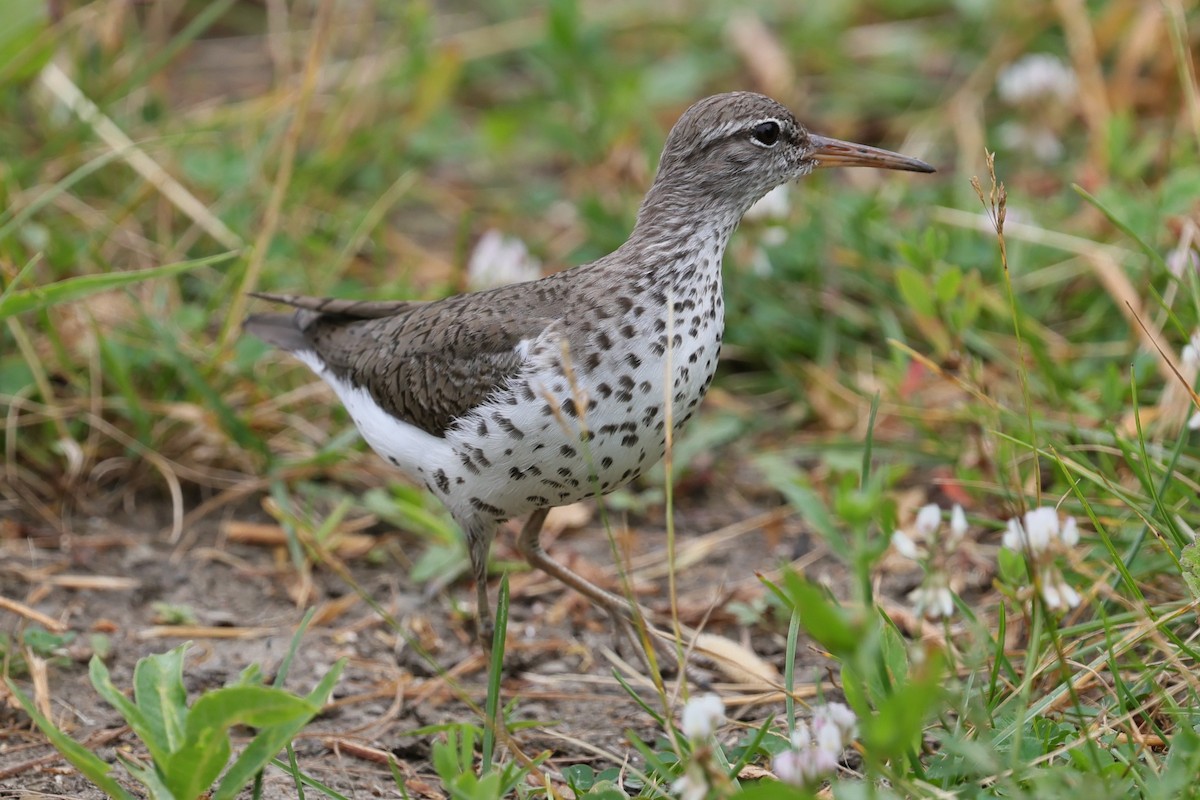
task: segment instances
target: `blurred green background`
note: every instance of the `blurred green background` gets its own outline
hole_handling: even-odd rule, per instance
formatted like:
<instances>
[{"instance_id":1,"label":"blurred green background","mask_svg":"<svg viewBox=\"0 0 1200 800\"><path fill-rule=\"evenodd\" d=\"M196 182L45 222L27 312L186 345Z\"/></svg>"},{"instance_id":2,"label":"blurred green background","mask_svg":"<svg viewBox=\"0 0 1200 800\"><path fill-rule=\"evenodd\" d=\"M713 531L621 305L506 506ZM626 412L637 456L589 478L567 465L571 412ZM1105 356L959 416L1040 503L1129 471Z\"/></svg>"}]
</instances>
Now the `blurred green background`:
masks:
<instances>
[{"instance_id":1,"label":"blurred green background","mask_svg":"<svg viewBox=\"0 0 1200 800\"><path fill-rule=\"evenodd\" d=\"M0 271L8 300L40 293L36 307L9 302L0 336L0 398L6 411L4 504L52 521L95 488L162 495L165 469L187 490L221 491L283 459L311 459L346 420L326 402L289 405L285 390L309 383L308 375L236 331L250 289L428 299L468 288L465 267L475 241L491 228L516 237L549 269L584 262L611 250L626 236L667 129L690 101L712 92L749 88L773 95L819 132L903 150L940 166L933 179L841 173L816 175L793 188L780 218L747 222L726 258L730 316L722 388L777 413L785 435L861 430L870 395L881 390L899 417L906 445L947 466L959 461L944 432L947 417L978 421L945 397L908 402L951 385L913 362L907 347L1005 402L1017 398L1015 324L994 236L969 179L986 176L985 149L997 151L996 171L1008 190L1008 259L1034 396L1050 417L1086 427L1128 412L1129 368L1143 403L1154 403L1171 375L1128 312L1131 301L1163 344L1179 349L1196 321L1179 265L1190 266L1200 183L1192 5L1131 2L1030 4L988 2L634 3L557 0L547 3L45 3L11 0L9 27L0 42ZM238 255L104 293L103 278L61 296L45 289L72 278L108 276L230 252ZM745 414L736 431L764 426L763 418Z\"/></svg>"}]
</instances>

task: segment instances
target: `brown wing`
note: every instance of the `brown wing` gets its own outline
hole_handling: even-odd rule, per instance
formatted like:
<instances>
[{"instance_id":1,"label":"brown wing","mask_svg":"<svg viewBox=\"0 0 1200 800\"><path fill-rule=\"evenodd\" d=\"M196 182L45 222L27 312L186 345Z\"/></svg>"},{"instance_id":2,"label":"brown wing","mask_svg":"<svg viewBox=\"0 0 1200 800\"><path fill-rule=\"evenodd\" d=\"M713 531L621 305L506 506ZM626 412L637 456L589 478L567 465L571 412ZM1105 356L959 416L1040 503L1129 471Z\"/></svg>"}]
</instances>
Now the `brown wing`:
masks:
<instances>
[{"instance_id":1,"label":"brown wing","mask_svg":"<svg viewBox=\"0 0 1200 800\"><path fill-rule=\"evenodd\" d=\"M301 308L293 315L256 315L247 319L245 329L288 351L313 351L337 377L367 390L375 401L389 413L434 435L443 436L453 421L477 406L519 372L524 362L517 348L521 341L534 339L556 322L563 306L560 295L563 283L539 280L539 291L527 295L506 287L487 292L457 296L430 303L344 301L285 295L269 295L264 298Z\"/></svg>"}]
</instances>

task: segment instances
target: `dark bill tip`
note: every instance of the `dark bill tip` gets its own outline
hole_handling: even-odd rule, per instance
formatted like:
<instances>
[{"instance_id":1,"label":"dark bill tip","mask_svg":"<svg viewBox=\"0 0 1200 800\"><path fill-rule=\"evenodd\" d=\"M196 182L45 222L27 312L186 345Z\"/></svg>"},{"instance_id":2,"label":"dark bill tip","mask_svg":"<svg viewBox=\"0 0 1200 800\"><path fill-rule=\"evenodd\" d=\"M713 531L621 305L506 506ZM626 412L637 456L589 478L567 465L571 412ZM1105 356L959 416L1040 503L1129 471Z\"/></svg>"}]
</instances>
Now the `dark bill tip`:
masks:
<instances>
[{"instance_id":1,"label":"dark bill tip","mask_svg":"<svg viewBox=\"0 0 1200 800\"><path fill-rule=\"evenodd\" d=\"M808 157L814 161L817 168L842 167L865 167L925 173L935 173L935 168L923 161L883 149L811 134Z\"/></svg>"}]
</instances>

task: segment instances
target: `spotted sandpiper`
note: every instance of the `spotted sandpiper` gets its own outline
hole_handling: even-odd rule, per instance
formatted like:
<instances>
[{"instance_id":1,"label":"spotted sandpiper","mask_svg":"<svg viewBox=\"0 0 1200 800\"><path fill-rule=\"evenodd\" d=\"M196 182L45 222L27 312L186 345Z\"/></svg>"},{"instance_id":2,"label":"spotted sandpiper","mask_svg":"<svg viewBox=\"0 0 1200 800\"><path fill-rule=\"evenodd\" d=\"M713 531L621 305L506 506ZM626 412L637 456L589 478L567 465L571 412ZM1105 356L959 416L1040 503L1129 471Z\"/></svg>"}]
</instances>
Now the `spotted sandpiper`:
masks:
<instances>
[{"instance_id":1,"label":"spotted sandpiper","mask_svg":"<svg viewBox=\"0 0 1200 800\"><path fill-rule=\"evenodd\" d=\"M827 166L860 166L928 173L935 170L919 159L810 133L782 104L757 93L735 92L703 98L685 111L667 138L655 179L640 208L632 235L617 250L599 260L537 280L431 302L342 300L267 294L255 296L295 307L294 313L252 315L244 329L298 357L333 388L371 448L440 498L465 534L477 593L481 636L491 628L486 578L489 547L501 522L530 513L518 541L519 552L534 566L617 613L628 610L623 601L550 558L539 545L539 534L549 509L613 491L659 461L665 450L668 426L678 429L694 413L715 373L723 334L722 256L730 235L748 208L773 188Z\"/></svg>"}]
</instances>

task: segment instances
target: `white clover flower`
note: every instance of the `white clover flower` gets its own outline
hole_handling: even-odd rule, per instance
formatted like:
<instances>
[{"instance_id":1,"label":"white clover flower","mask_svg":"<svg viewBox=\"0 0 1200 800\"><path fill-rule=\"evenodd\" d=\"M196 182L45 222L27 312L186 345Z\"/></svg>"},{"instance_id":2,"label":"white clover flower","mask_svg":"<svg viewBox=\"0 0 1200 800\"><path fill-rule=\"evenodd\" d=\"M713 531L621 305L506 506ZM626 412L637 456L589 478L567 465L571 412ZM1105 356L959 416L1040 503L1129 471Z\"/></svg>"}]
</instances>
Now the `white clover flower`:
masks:
<instances>
[{"instance_id":1,"label":"white clover flower","mask_svg":"<svg viewBox=\"0 0 1200 800\"><path fill-rule=\"evenodd\" d=\"M1004 101L1013 105L1035 102L1056 101L1063 103L1071 101L1078 93L1078 82L1074 71L1054 55L1042 53L1027 55L1005 67L997 76L997 92Z\"/></svg>"},{"instance_id":2,"label":"white clover flower","mask_svg":"<svg viewBox=\"0 0 1200 800\"><path fill-rule=\"evenodd\" d=\"M1077 525L1074 517L1068 517L1062 526L1059 535L1060 541L1067 547L1073 547L1079 542L1079 535Z\"/></svg>"},{"instance_id":3,"label":"white clover flower","mask_svg":"<svg viewBox=\"0 0 1200 800\"><path fill-rule=\"evenodd\" d=\"M895 530L891 537L891 546L903 557L913 561L917 561L921 558L921 553L913 539L901 530Z\"/></svg>"},{"instance_id":4,"label":"white clover flower","mask_svg":"<svg viewBox=\"0 0 1200 800\"><path fill-rule=\"evenodd\" d=\"M1190 336L1188 343L1182 348L1181 358L1185 367L1200 367L1200 330L1198 330Z\"/></svg>"},{"instance_id":5,"label":"white clover flower","mask_svg":"<svg viewBox=\"0 0 1200 800\"><path fill-rule=\"evenodd\" d=\"M787 184L781 184L770 191L750 207L744 215L744 219L752 221L776 221L786 219L790 211L790 203L789 188Z\"/></svg>"},{"instance_id":6,"label":"white clover flower","mask_svg":"<svg viewBox=\"0 0 1200 800\"><path fill-rule=\"evenodd\" d=\"M1077 591L1063 580L1057 587L1062 601L1067 608L1075 608L1079 606L1081 602L1081 598Z\"/></svg>"},{"instance_id":7,"label":"white clover flower","mask_svg":"<svg viewBox=\"0 0 1200 800\"><path fill-rule=\"evenodd\" d=\"M1054 132L1044 127L1028 125L1009 121L998 127L998 135L1004 147L1014 151L1027 151L1040 161L1048 163L1059 160L1065 152L1063 144Z\"/></svg>"},{"instance_id":8,"label":"white clover flower","mask_svg":"<svg viewBox=\"0 0 1200 800\"><path fill-rule=\"evenodd\" d=\"M723 700L717 695L713 693L709 693L689 699L682 710L680 727L685 736L694 741L705 739L713 735L725 720L725 706Z\"/></svg>"},{"instance_id":9,"label":"white clover flower","mask_svg":"<svg viewBox=\"0 0 1200 800\"><path fill-rule=\"evenodd\" d=\"M969 527L964 510L957 503L951 510L948 532L942 533L942 511L937 504L928 504L919 509L912 526L912 534L899 529L892 534L891 545L899 555L920 564L925 573L921 585L908 594L908 599L914 606L916 613L929 619L937 619L953 616L956 609L947 574L948 562L966 538Z\"/></svg>"},{"instance_id":10,"label":"white clover flower","mask_svg":"<svg viewBox=\"0 0 1200 800\"><path fill-rule=\"evenodd\" d=\"M857 718L848 707L840 703L832 703L814 708L811 725L804 722L798 722L791 738L792 748L776 755L772 762L772 769L781 781L798 786L808 786L819 782L836 772L840 756L857 734Z\"/></svg>"},{"instance_id":11,"label":"white clover flower","mask_svg":"<svg viewBox=\"0 0 1200 800\"><path fill-rule=\"evenodd\" d=\"M849 707L842 703L833 702L813 708L813 730L829 726L835 728L839 733L844 744L848 744L857 737L857 716Z\"/></svg>"},{"instance_id":12,"label":"white clover flower","mask_svg":"<svg viewBox=\"0 0 1200 800\"><path fill-rule=\"evenodd\" d=\"M484 233L473 250L468 260L466 276L469 288L474 291L534 280L541 277L540 262L530 254L524 243L518 238L505 235L493 228Z\"/></svg>"},{"instance_id":13,"label":"white clover flower","mask_svg":"<svg viewBox=\"0 0 1200 800\"><path fill-rule=\"evenodd\" d=\"M1079 531L1073 516L1060 523L1057 510L1052 507L1042 507L1025 512L1024 519L1014 518L1009 520L1002 541L1003 546L1025 555L1031 561L1031 569L1037 576L1036 587L1047 609L1052 610L1066 610L1077 607L1081 601L1080 595L1066 580L1056 562L1058 558L1076 546L1079 541Z\"/></svg>"},{"instance_id":14,"label":"white clover flower","mask_svg":"<svg viewBox=\"0 0 1200 800\"><path fill-rule=\"evenodd\" d=\"M1057 610L1064 605L1056 583L1050 582L1043 577L1041 583L1041 596L1047 608L1051 610Z\"/></svg>"},{"instance_id":15,"label":"white clover flower","mask_svg":"<svg viewBox=\"0 0 1200 800\"><path fill-rule=\"evenodd\" d=\"M1057 161L1064 154L1064 147L1058 135L1072 112L1078 95L1078 82L1072 69L1054 56L1047 54L1030 54L1004 68L997 77L997 92L1004 102L1025 112L1026 121L1009 121L1000 126L998 134L1004 146L1014 150L1024 150L1043 162Z\"/></svg>"},{"instance_id":16,"label":"white clover flower","mask_svg":"<svg viewBox=\"0 0 1200 800\"><path fill-rule=\"evenodd\" d=\"M926 583L909 593L907 597L917 615L933 620L952 617L955 611L953 595L947 586Z\"/></svg>"},{"instance_id":17,"label":"white clover flower","mask_svg":"<svg viewBox=\"0 0 1200 800\"><path fill-rule=\"evenodd\" d=\"M1044 554L1071 548L1078 542L1078 531L1074 518L1069 518L1066 523L1060 524L1057 510L1052 507L1042 507L1025 512L1024 520L1013 518L1008 521L1006 531L1002 539L1003 546L1016 551L1025 553L1037 561Z\"/></svg>"},{"instance_id":18,"label":"white clover flower","mask_svg":"<svg viewBox=\"0 0 1200 800\"><path fill-rule=\"evenodd\" d=\"M672 783L671 791L682 800L704 800L708 792L708 785L703 770L697 761L693 760L689 762L683 775Z\"/></svg>"},{"instance_id":19,"label":"white clover flower","mask_svg":"<svg viewBox=\"0 0 1200 800\"><path fill-rule=\"evenodd\" d=\"M964 538L968 530L968 523L963 509L960 504L956 504L952 507L950 526L951 542L958 543Z\"/></svg>"},{"instance_id":20,"label":"white clover flower","mask_svg":"<svg viewBox=\"0 0 1200 800\"><path fill-rule=\"evenodd\" d=\"M941 508L936 504L931 503L924 506L918 511L914 525L917 533L929 540L934 537L941 525Z\"/></svg>"},{"instance_id":21,"label":"white clover flower","mask_svg":"<svg viewBox=\"0 0 1200 800\"><path fill-rule=\"evenodd\" d=\"M1200 430L1200 411L1198 411L1187 421L1187 426L1189 430Z\"/></svg>"}]
</instances>

